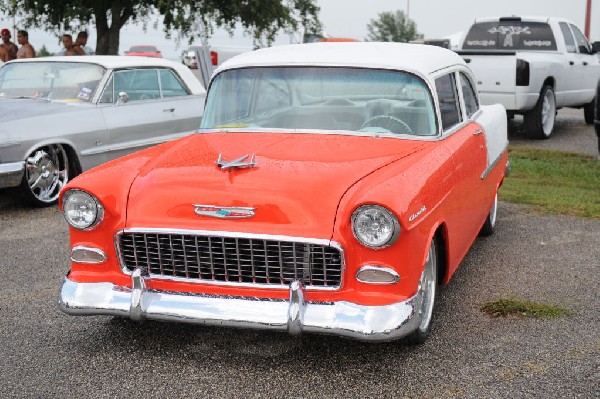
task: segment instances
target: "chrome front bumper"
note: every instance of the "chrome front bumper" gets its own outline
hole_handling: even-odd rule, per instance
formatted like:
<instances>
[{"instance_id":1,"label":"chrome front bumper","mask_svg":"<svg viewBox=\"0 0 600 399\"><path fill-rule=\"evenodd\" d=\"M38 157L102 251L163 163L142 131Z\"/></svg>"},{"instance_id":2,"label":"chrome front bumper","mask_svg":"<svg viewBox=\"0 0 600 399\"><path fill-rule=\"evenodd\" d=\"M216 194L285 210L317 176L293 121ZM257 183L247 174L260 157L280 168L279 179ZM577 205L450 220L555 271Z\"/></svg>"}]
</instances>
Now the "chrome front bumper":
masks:
<instances>
[{"instance_id":1,"label":"chrome front bumper","mask_svg":"<svg viewBox=\"0 0 600 399\"><path fill-rule=\"evenodd\" d=\"M304 290L300 282L291 283L289 300L271 300L260 298L238 297L178 293L152 290L147 288L152 283L137 270L132 275L132 288L115 285L111 283L77 283L65 277L60 290L59 307L63 312L72 315L112 315L126 317L140 321L146 319L246 328L280 330L295 335L305 332L337 335L365 341L388 341L402 338L416 329L422 319L415 309L415 304L419 303L419 299L414 297L402 302L380 306L364 306L345 301L322 303L309 302L304 300Z\"/></svg>"},{"instance_id":2,"label":"chrome front bumper","mask_svg":"<svg viewBox=\"0 0 600 399\"><path fill-rule=\"evenodd\" d=\"M20 184L22 179L25 168L25 162L21 161L12 163L0 164L0 188L16 187Z\"/></svg>"}]
</instances>

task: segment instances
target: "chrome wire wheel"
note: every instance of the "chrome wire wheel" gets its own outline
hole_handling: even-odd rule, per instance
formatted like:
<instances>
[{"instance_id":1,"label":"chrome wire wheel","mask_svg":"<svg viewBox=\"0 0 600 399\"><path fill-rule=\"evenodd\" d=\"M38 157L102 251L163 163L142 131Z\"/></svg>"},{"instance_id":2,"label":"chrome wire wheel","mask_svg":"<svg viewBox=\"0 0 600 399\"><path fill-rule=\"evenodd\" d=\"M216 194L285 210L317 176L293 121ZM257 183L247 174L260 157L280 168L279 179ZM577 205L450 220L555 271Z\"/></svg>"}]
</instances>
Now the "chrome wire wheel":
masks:
<instances>
[{"instance_id":1,"label":"chrome wire wheel","mask_svg":"<svg viewBox=\"0 0 600 399\"><path fill-rule=\"evenodd\" d=\"M437 252L435 239L432 239L429 249L423 272L420 278L417 294L421 299L420 306L417 313L421 316L421 322L417 330L423 334L427 334L430 328L435 300L437 285Z\"/></svg>"},{"instance_id":2,"label":"chrome wire wheel","mask_svg":"<svg viewBox=\"0 0 600 399\"><path fill-rule=\"evenodd\" d=\"M28 190L26 194L27 199L35 205L41 206L53 204L58 198L61 188L69 181L68 166L68 156L62 145L57 144L53 144L48 146L42 147L36 150L26 159L24 181Z\"/></svg>"},{"instance_id":3,"label":"chrome wire wheel","mask_svg":"<svg viewBox=\"0 0 600 399\"><path fill-rule=\"evenodd\" d=\"M551 134L555 123L556 109L556 105L553 90L549 89L544 92L541 114L542 120L542 126L543 132L547 137Z\"/></svg>"}]
</instances>

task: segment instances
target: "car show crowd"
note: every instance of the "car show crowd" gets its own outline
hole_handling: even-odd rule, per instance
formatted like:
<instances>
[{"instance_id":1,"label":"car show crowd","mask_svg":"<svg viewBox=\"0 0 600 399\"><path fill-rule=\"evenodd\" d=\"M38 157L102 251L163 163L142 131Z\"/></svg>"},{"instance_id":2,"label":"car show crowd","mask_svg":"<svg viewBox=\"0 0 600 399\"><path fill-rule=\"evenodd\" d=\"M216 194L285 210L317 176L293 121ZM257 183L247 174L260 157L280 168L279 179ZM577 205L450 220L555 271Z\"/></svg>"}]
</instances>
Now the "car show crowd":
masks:
<instances>
[{"instance_id":1,"label":"car show crowd","mask_svg":"<svg viewBox=\"0 0 600 399\"><path fill-rule=\"evenodd\" d=\"M17 42L20 47L11 40L12 36L9 29L3 28L0 32L2 41L0 44L0 61L6 62L14 59L29 58L36 58L36 53L35 49L29 42L29 36L26 30L17 30ZM59 56L86 55L95 55L94 49L87 45L88 35L87 31L82 31L77 34L75 41L72 35L66 33L62 35L61 40L64 48L52 55Z\"/></svg>"}]
</instances>

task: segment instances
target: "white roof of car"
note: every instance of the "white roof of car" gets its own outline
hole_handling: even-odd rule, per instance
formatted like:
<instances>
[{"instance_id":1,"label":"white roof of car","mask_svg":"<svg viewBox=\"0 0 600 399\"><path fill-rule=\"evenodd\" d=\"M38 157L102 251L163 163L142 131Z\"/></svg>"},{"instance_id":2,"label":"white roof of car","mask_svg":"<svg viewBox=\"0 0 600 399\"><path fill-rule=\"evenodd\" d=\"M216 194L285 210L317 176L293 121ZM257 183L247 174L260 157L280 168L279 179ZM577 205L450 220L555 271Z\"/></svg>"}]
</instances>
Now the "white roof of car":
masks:
<instances>
[{"instance_id":1,"label":"white roof of car","mask_svg":"<svg viewBox=\"0 0 600 399\"><path fill-rule=\"evenodd\" d=\"M194 74L190 71L188 67L178 62L162 58L131 56L112 56L96 55L94 56L57 56L37 58L22 59L18 59L7 62L6 64L37 62L62 62L91 63L99 65L108 69L114 69L144 67L168 67L176 70L194 94L200 94L205 93L205 90Z\"/></svg>"},{"instance_id":2,"label":"white roof of car","mask_svg":"<svg viewBox=\"0 0 600 399\"><path fill-rule=\"evenodd\" d=\"M277 66L340 66L384 69L405 70L427 75L451 65L461 64L466 65L462 58L454 52L437 46L385 42L335 42L331 43L316 43L275 46L244 53L232 58L225 62L216 70L214 75L224 70L248 67Z\"/></svg>"}]
</instances>

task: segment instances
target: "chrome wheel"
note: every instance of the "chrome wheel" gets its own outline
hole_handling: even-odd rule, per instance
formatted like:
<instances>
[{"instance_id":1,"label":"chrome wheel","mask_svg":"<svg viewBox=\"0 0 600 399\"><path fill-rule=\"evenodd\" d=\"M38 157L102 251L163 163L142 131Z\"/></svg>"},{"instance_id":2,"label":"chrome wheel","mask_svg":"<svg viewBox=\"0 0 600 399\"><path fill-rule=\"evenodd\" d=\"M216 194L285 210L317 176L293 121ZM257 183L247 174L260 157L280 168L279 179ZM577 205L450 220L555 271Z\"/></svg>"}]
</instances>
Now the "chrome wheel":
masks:
<instances>
[{"instance_id":1,"label":"chrome wheel","mask_svg":"<svg viewBox=\"0 0 600 399\"><path fill-rule=\"evenodd\" d=\"M486 237L490 236L494 233L496 222L497 214L498 200L498 196L496 192L494 200L488 215L479 233L479 236Z\"/></svg>"},{"instance_id":2,"label":"chrome wheel","mask_svg":"<svg viewBox=\"0 0 600 399\"><path fill-rule=\"evenodd\" d=\"M24 182L28 191L26 195L31 202L40 206L52 204L58 199L59 192L68 181L69 177L68 170L68 157L62 145L56 144L42 147L34 151L26 160Z\"/></svg>"},{"instance_id":3,"label":"chrome wheel","mask_svg":"<svg viewBox=\"0 0 600 399\"><path fill-rule=\"evenodd\" d=\"M556 105L553 90L549 89L544 92L544 94L541 113L542 127L544 135L549 136L552 132L554 126L556 113Z\"/></svg>"},{"instance_id":4,"label":"chrome wheel","mask_svg":"<svg viewBox=\"0 0 600 399\"><path fill-rule=\"evenodd\" d=\"M432 240L429 249L423 272L419 280L418 295L421 299L421 301L418 312L421 317L421 322L418 329L421 333L427 333L430 327L435 300L437 285L437 253L435 240Z\"/></svg>"}]
</instances>

